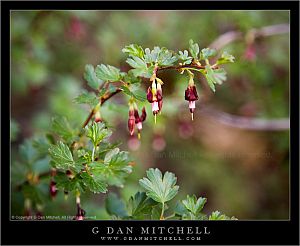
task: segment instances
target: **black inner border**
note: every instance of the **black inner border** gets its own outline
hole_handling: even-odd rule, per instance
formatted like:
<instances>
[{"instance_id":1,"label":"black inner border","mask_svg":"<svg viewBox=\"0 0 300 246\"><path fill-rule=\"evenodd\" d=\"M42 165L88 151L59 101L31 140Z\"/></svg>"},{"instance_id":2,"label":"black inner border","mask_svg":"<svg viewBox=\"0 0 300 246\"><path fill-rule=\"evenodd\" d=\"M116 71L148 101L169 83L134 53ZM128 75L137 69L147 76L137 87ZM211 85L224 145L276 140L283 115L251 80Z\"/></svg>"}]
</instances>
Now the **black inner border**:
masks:
<instances>
[{"instance_id":1,"label":"black inner border","mask_svg":"<svg viewBox=\"0 0 300 246\"><path fill-rule=\"evenodd\" d=\"M16 1L12 2L1 1L1 48L2 53L1 66L2 70L1 77L1 111L2 123L1 132L2 136L1 141L2 150L1 159L1 191L2 233L1 244L65 244L69 245L92 244L212 244L281 244L285 245L290 244L299 245L299 134L299 5L298 1L264 1L248 2L233 1L229 2L213 1L209 2L201 1L188 1L152 2L148 1L142 2L123 2L70 1ZM110 10L163 10L167 9L174 10L220 10L224 9L233 10L290 10L290 42L291 48L290 56L291 60L290 91L290 145L291 161L290 168L291 182L290 193L291 197L290 214L290 221L69 221L9 221L10 169L9 151L10 145L9 134L10 114L9 110L10 100L8 89L10 92L10 74L10 10L22 10L24 9L34 10L41 9L80 9L85 10L89 9ZM202 237L202 241L163 241L159 243L155 241L106 241L100 240L101 234L93 235L91 231L94 226L103 227L110 226L115 228L129 226L137 227L144 226L167 226L197 226L201 227L207 226L211 232L210 236ZM130 236L140 236L134 233Z\"/></svg>"}]
</instances>

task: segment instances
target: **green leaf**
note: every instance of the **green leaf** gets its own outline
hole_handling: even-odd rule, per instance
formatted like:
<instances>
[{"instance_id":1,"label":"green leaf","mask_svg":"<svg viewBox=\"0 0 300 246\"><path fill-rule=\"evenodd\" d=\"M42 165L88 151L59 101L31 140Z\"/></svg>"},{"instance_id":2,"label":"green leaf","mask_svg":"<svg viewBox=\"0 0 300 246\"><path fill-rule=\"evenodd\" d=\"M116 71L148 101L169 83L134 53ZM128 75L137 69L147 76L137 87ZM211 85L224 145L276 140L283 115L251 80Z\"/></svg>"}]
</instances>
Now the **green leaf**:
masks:
<instances>
[{"instance_id":1,"label":"green leaf","mask_svg":"<svg viewBox=\"0 0 300 246\"><path fill-rule=\"evenodd\" d=\"M233 217L231 217L231 218L226 215L221 213L222 212L216 211L215 211L209 216L209 220L237 220L237 218Z\"/></svg>"},{"instance_id":2,"label":"green leaf","mask_svg":"<svg viewBox=\"0 0 300 246\"><path fill-rule=\"evenodd\" d=\"M139 86L131 85L129 86L121 86L121 89L123 89L123 92L131 97L133 97L139 101L143 102L147 100L146 96L146 92L145 91L140 89Z\"/></svg>"},{"instance_id":3,"label":"green leaf","mask_svg":"<svg viewBox=\"0 0 300 246\"><path fill-rule=\"evenodd\" d=\"M229 63L233 63L235 59L235 57L231 55L225 51L224 51L219 59L218 59L216 64L218 65L223 64Z\"/></svg>"},{"instance_id":4,"label":"green leaf","mask_svg":"<svg viewBox=\"0 0 300 246\"><path fill-rule=\"evenodd\" d=\"M94 107L99 103L99 99L97 97L94 93L84 92L83 93L77 96L74 100L74 102L78 103L79 104L88 104L92 107Z\"/></svg>"},{"instance_id":5,"label":"green leaf","mask_svg":"<svg viewBox=\"0 0 300 246\"><path fill-rule=\"evenodd\" d=\"M157 202L147 196L145 192L137 192L134 196L134 198L132 195L128 203L128 208L132 217L135 219L144 219L147 215L151 215L152 209L156 204L157 206Z\"/></svg>"},{"instance_id":6,"label":"green leaf","mask_svg":"<svg viewBox=\"0 0 300 246\"><path fill-rule=\"evenodd\" d=\"M187 195L187 197L184 201L183 199L182 202L186 209L191 212L196 216L200 213L204 206L206 202L206 198L203 198L201 197L197 199L195 195L191 196Z\"/></svg>"},{"instance_id":7,"label":"green leaf","mask_svg":"<svg viewBox=\"0 0 300 246\"><path fill-rule=\"evenodd\" d=\"M126 72L125 75L123 77L123 81L130 84L141 83L141 78L139 77L134 76L133 71L131 70L129 70L127 74Z\"/></svg>"},{"instance_id":8,"label":"green leaf","mask_svg":"<svg viewBox=\"0 0 300 246\"><path fill-rule=\"evenodd\" d=\"M193 58L197 60L198 59L199 49L199 45L197 43L193 43L195 42L191 39L189 42L189 50Z\"/></svg>"},{"instance_id":9,"label":"green leaf","mask_svg":"<svg viewBox=\"0 0 300 246\"><path fill-rule=\"evenodd\" d=\"M144 55L144 52L142 47L136 44L132 44L128 46L124 46L126 47L122 49L123 54L124 53L128 53L128 55L133 56L135 56L143 59Z\"/></svg>"},{"instance_id":10,"label":"green leaf","mask_svg":"<svg viewBox=\"0 0 300 246\"><path fill-rule=\"evenodd\" d=\"M37 186L29 185L24 185L22 188L22 190L24 197L31 200L35 205L38 204L43 204L44 202L43 195L41 191Z\"/></svg>"},{"instance_id":11,"label":"green leaf","mask_svg":"<svg viewBox=\"0 0 300 246\"><path fill-rule=\"evenodd\" d=\"M48 151L50 144L46 137L38 137L40 138L33 139L32 145L37 151L39 155L38 156L39 158L46 157L48 155Z\"/></svg>"},{"instance_id":12,"label":"green leaf","mask_svg":"<svg viewBox=\"0 0 300 246\"><path fill-rule=\"evenodd\" d=\"M190 64L192 61L193 57L188 56L188 51L186 50L183 51L185 52L179 51L179 56L178 54L179 59L183 61L183 65L188 64Z\"/></svg>"},{"instance_id":13,"label":"green leaf","mask_svg":"<svg viewBox=\"0 0 300 246\"><path fill-rule=\"evenodd\" d=\"M201 50L201 56L200 54L201 60L205 60L210 58L211 57L215 56L217 53L215 49L205 48Z\"/></svg>"},{"instance_id":14,"label":"green leaf","mask_svg":"<svg viewBox=\"0 0 300 246\"><path fill-rule=\"evenodd\" d=\"M205 68L206 69L206 73L205 75L209 85L211 89L215 92L215 88L214 84L222 84L226 79L226 71L222 68L213 70L208 64Z\"/></svg>"},{"instance_id":15,"label":"green leaf","mask_svg":"<svg viewBox=\"0 0 300 246\"><path fill-rule=\"evenodd\" d=\"M110 81L112 82L121 80L120 79L120 70L117 68L113 66L101 64L102 65L97 65L96 70L96 74L98 78L104 81Z\"/></svg>"},{"instance_id":16,"label":"green leaf","mask_svg":"<svg viewBox=\"0 0 300 246\"><path fill-rule=\"evenodd\" d=\"M75 175L74 178L68 178L66 174L64 173L57 173L54 177L54 181L55 179L57 189L60 189L64 191L73 191L77 190L84 191L86 190L86 188L83 182L81 176L80 178L79 174Z\"/></svg>"},{"instance_id":17,"label":"green leaf","mask_svg":"<svg viewBox=\"0 0 300 246\"><path fill-rule=\"evenodd\" d=\"M163 177L162 174L160 170L156 168L156 169L151 168L146 172L148 178L143 177L145 178L139 180L140 185L146 190L146 194L154 200L161 203L164 203L172 199L177 193L179 188L180 187L175 185L177 180L177 179L174 174L166 171Z\"/></svg>"},{"instance_id":18,"label":"green leaf","mask_svg":"<svg viewBox=\"0 0 300 246\"><path fill-rule=\"evenodd\" d=\"M92 176L85 172L84 172L80 174L81 178L82 176L83 182L91 192L96 193L106 193L107 191L107 186L100 178L96 176Z\"/></svg>"},{"instance_id":19,"label":"green leaf","mask_svg":"<svg viewBox=\"0 0 300 246\"><path fill-rule=\"evenodd\" d=\"M23 161L28 165L32 166L33 162L35 162L36 161L38 157L37 156L37 152L35 148L34 148L31 140L27 139L21 146L20 144L19 151L20 155Z\"/></svg>"},{"instance_id":20,"label":"green leaf","mask_svg":"<svg viewBox=\"0 0 300 246\"><path fill-rule=\"evenodd\" d=\"M101 85L103 84L103 81L96 76L93 65L89 64L88 63L85 67L84 78L88 83L88 85L92 88L96 90L98 90Z\"/></svg>"},{"instance_id":21,"label":"green leaf","mask_svg":"<svg viewBox=\"0 0 300 246\"><path fill-rule=\"evenodd\" d=\"M68 141L72 140L76 133L75 132L65 117L61 117L57 116L52 119L52 123L51 128L53 132L54 132L65 140Z\"/></svg>"},{"instance_id":22,"label":"green leaf","mask_svg":"<svg viewBox=\"0 0 300 246\"><path fill-rule=\"evenodd\" d=\"M112 158L119 153L120 149L119 148L115 148L107 152L105 156L104 161L105 164L109 164Z\"/></svg>"},{"instance_id":23,"label":"green leaf","mask_svg":"<svg viewBox=\"0 0 300 246\"><path fill-rule=\"evenodd\" d=\"M157 204L157 205L152 207L151 214L151 220L160 220L161 210L162 210L162 206L161 204Z\"/></svg>"},{"instance_id":24,"label":"green leaf","mask_svg":"<svg viewBox=\"0 0 300 246\"><path fill-rule=\"evenodd\" d=\"M152 63L150 64L156 63L160 66L166 66L173 65L174 62L178 60L177 55L173 56L172 52L167 49L168 48L163 47L161 48L157 46L156 45L152 51L148 48L145 49L145 62L148 63Z\"/></svg>"},{"instance_id":25,"label":"green leaf","mask_svg":"<svg viewBox=\"0 0 300 246\"><path fill-rule=\"evenodd\" d=\"M92 142L95 148L103 139L108 138L112 133L109 129L105 128L105 124L100 122L98 123L94 122L89 126L87 126L87 136Z\"/></svg>"},{"instance_id":26,"label":"green leaf","mask_svg":"<svg viewBox=\"0 0 300 246\"><path fill-rule=\"evenodd\" d=\"M158 55L157 62L159 66L168 66L173 65L174 62L178 60L177 56L173 56L172 52L167 49L168 48L162 47Z\"/></svg>"},{"instance_id":27,"label":"green leaf","mask_svg":"<svg viewBox=\"0 0 300 246\"><path fill-rule=\"evenodd\" d=\"M145 51L145 62L148 63L156 63L158 60L159 54L161 50L160 47L156 46L155 46L153 50L151 52L149 48L146 48Z\"/></svg>"},{"instance_id":28,"label":"green leaf","mask_svg":"<svg viewBox=\"0 0 300 246\"><path fill-rule=\"evenodd\" d=\"M91 171L96 177L96 175L102 180L110 185L115 185L123 188L123 184L126 177L132 172L132 168L130 164L131 161L128 156L128 152L123 151L119 152L115 150L107 153L105 158L104 159L104 163L100 162L94 162L89 165L91 169ZM106 157L106 162L105 160Z\"/></svg>"},{"instance_id":29,"label":"green leaf","mask_svg":"<svg viewBox=\"0 0 300 246\"><path fill-rule=\"evenodd\" d=\"M58 145L51 145L51 147L49 149L49 153L54 163L54 167L61 170L65 171L69 169L76 171L81 168L74 160L71 152L68 146L63 143L63 142L60 141L56 144Z\"/></svg>"},{"instance_id":30,"label":"green leaf","mask_svg":"<svg viewBox=\"0 0 300 246\"><path fill-rule=\"evenodd\" d=\"M143 77L148 76L148 72L149 73L147 65L145 61L138 57L133 57L131 58L127 58L126 62L132 67L135 69L130 70L130 73L132 73L134 77L139 77L137 76Z\"/></svg>"},{"instance_id":31,"label":"green leaf","mask_svg":"<svg viewBox=\"0 0 300 246\"><path fill-rule=\"evenodd\" d=\"M127 217L128 215L125 204L121 199L119 199L115 193L109 193L106 198L105 203L106 210L110 215L114 215L121 218Z\"/></svg>"}]
</instances>

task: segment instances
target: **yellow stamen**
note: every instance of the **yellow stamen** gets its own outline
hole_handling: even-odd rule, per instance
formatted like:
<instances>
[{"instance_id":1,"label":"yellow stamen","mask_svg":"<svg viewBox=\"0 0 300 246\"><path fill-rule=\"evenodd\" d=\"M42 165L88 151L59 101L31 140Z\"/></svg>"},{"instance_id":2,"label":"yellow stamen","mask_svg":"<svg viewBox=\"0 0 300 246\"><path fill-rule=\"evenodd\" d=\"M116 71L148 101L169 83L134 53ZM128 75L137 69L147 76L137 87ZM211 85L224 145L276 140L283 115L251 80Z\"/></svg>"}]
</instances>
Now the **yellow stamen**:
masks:
<instances>
[{"instance_id":1,"label":"yellow stamen","mask_svg":"<svg viewBox=\"0 0 300 246\"><path fill-rule=\"evenodd\" d=\"M156 113L154 116L155 123L156 125Z\"/></svg>"},{"instance_id":2,"label":"yellow stamen","mask_svg":"<svg viewBox=\"0 0 300 246\"><path fill-rule=\"evenodd\" d=\"M195 114L191 113L192 121L194 120L194 115Z\"/></svg>"},{"instance_id":3,"label":"yellow stamen","mask_svg":"<svg viewBox=\"0 0 300 246\"><path fill-rule=\"evenodd\" d=\"M138 138L140 141L141 136L140 132L138 132Z\"/></svg>"}]
</instances>

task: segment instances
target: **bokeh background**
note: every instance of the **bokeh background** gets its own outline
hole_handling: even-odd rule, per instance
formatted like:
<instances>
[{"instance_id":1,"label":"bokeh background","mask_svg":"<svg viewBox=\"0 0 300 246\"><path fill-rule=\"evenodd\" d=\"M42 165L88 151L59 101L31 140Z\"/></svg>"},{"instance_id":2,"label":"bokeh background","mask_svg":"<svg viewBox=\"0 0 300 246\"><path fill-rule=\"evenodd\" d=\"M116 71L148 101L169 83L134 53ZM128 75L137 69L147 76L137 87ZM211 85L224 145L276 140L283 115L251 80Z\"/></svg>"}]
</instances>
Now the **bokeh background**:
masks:
<instances>
[{"instance_id":1,"label":"bokeh background","mask_svg":"<svg viewBox=\"0 0 300 246\"><path fill-rule=\"evenodd\" d=\"M20 145L26 143L26 139L44 135L49 129L51 118L55 115L65 115L67 119L80 127L89 112L89 107L74 104L73 100L83 89L90 90L83 78L85 64L109 64L121 68L124 72L129 69L121 49L126 45L136 43L145 48L166 47L175 51L188 49L188 40L192 39L200 44L200 49L207 47L221 35L232 31L241 33L241 38L220 47L220 51L225 50L236 56L236 63L224 66L228 73L227 80L222 86L218 86L215 94L211 93L201 76L196 75L196 82L201 99L197 103L194 122L192 122L184 95L188 79L174 71L167 71L160 74L164 82L164 104L162 114L158 116L158 121L155 126L149 103L145 103L148 115L142 134L142 139L130 138L127 128L127 117L128 113L127 98L121 95L116 96L102 107L102 115L115 130L111 140L122 142L121 149L130 151L136 162L133 173L128 179L123 189L110 189L126 199L141 189L138 184L138 180L145 175L145 170L151 167L157 167L164 171L171 171L176 174L180 188L178 198L183 199L188 193L206 197L208 201L204 209L206 213L217 210L241 220L282 219L289 219L289 130L250 130L229 126L219 121L209 110L204 113L202 109L210 108L233 115L263 119L267 121L282 118L289 118L289 33L284 33L251 39L251 30L268 26L289 23L289 11L11 11L11 112L12 202L12 214L19 215L24 214L24 194L13 188L25 180L28 170L22 163ZM35 188L44 202L42 209L44 215L75 215L76 211L74 197L65 200L61 192L54 201L50 199L47 180ZM89 216L97 216L97 219L110 219L104 208L105 194L97 195L86 194L82 199L82 205ZM31 166L36 173L49 169L49 160L45 159ZM145 81L144 85L145 91L148 85Z\"/></svg>"}]
</instances>

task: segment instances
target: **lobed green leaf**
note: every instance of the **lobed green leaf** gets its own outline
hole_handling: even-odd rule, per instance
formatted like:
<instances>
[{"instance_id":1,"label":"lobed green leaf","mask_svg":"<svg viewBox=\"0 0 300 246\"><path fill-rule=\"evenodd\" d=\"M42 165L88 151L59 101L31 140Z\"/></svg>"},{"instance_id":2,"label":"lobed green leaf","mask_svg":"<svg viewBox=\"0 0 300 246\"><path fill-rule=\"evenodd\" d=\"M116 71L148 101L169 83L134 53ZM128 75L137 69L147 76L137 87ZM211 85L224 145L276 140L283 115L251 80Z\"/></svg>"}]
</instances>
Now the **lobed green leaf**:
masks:
<instances>
[{"instance_id":1,"label":"lobed green leaf","mask_svg":"<svg viewBox=\"0 0 300 246\"><path fill-rule=\"evenodd\" d=\"M233 63L235 61L235 57L232 55L231 55L225 51L224 51L219 59L218 59L216 64L219 65L229 63Z\"/></svg>"},{"instance_id":2,"label":"lobed green leaf","mask_svg":"<svg viewBox=\"0 0 300 246\"><path fill-rule=\"evenodd\" d=\"M110 129L105 128L105 124L100 122L98 123L94 122L89 126L87 126L87 136L92 142L95 148L101 141L102 141L110 136L111 136L112 133Z\"/></svg>"},{"instance_id":3,"label":"lobed green leaf","mask_svg":"<svg viewBox=\"0 0 300 246\"><path fill-rule=\"evenodd\" d=\"M222 84L226 79L226 71L222 68L213 70L209 65L206 65L205 70L206 68L206 73L205 75L209 85L211 89L215 92L215 85L213 84Z\"/></svg>"},{"instance_id":4,"label":"lobed green leaf","mask_svg":"<svg viewBox=\"0 0 300 246\"><path fill-rule=\"evenodd\" d=\"M101 85L103 84L103 80L102 80L98 78L97 77L95 73L93 65L89 64L88 63L85 67L84 78L88 83L88 85L92 88L96 90L98 90Z\"/></svg>"},{"instance_id":5,"label":"lobed green leaf","mask_svg":"<svg viewBox=\"0 0 300 246\"><path fill-rule=\"evenodd\" d=\"M201 54L200 56L201 60L205 60L210 58L211 57L215 56L217 53L215 49L205 48L201 50Z\"/></svg>"},{"instance_id":6,"label":"lobed green leaf","mask_svg":"<svg viewBox=\"0 0 300 246\"><path fill-rule=\"evenodd\" d=\"M67 121L66 117L61 117L57 116L52 119L51 130L61 137L66 141L71 141L76 135L76 134L69 122Z\"/></svg>"},{"instance_id":7,"label":"lobed green leaf","mask_svg":"<svg viewBox=\"0 0 300 246\"><path fill-rule=\"evenodd\" d=\"M109 193L106 198L105 203L106 210L108 213L108 214L116 216L120 218L123 218L128 216L125 203L120 199L119 199L115 193Z\"/></svg>"},{"instance_id":8,"label":"lobed green leaf","mask_svg":"<svg viewBox=\"0 0 300 246\"><path fill-rule=\"evenodd\" d=\"M128 46L124 46L126 47L122 49L123 54L124 53L128 53L128 55L133 56L135 56L143 59L144 55L144 51L142 47L136 44L131 44Z\"/></svg>"},{"instance_id":9,"label":"lobed green leaf","mask_svg":"<svg viewBox=\"0 0 300 246\"><path fill-rule=\"evenodd\" d=\"M68 146L62 142L60 141L56 144L58 145L51 145L51 147L49 149L49 153L51 157L55 168L65 171L70 169L76 171L76 172L82 168L81 164L74 161L72 154Z\"/></svg>"},{"instance_id":10,"label":"lobed green leaf","mask_svg":"<svg viewBox=\"0 0 300 246\"><path fill-rule=\"evenodd\" d=\"M164 203L172 199L178 192L179 186L175 186L177 179L173 173L167 172L166 172L163 177L162 174L160 170L156 168L156 169L151 168L146 172L148 178L143 177L145 178L139 180L140 185L146 190L146 194L154 200L160 203Z\"/></svg>"},{"instance_id":11,"label":"lobed green leaf","mask_svg":"<svg viewBox=\"0 0 300 246\"><path fill-rule=\"evenodd\" d=\"M198 56L200 49L199 50L199 45L197 43L193 43L195 42L191 39L190 41L189 39L189 50L191 54L194 59L198 60Z\"/></svg>"},{"instance_id":12,"label":"lobed green leaf","mask_svg":"<svg viewBox=\"0 0 300 246\"><path fill-rule=\"evenodd\" d=\"M91 107L95 107L99 102L99 100L95 94L94 93L84 92L82 93L75 98L74 101L75 102L79 104L87 104L91 106Z\"/></svg>"},{"instance_id":13,"label":"lobed green leaf","mask_svg":"<svg viewBox=\"0 0 300 246\"><path fill-rule=\"evenodd\" d=\"M100 178L96 176L92 176L89 174L85 172L84 172L80 174L80 175L83 180L83 182L85 185L91 192L96 193L106 193L107 191L107 184L104 183Z\"/></svg>"},{"instance_id":14,"label":"lobed green leaf","mask_svg":"<svg viewBox=\"0 0 300 246\"><path fill-rule=\"evenodd\" d=\"M104 81L108 81L112 82L119 81L120 79L120 70L114 66L101 64L102 65L97 65L95 72L96 72L96 76L100 79Z\"/></svg>"}]
</instances>

